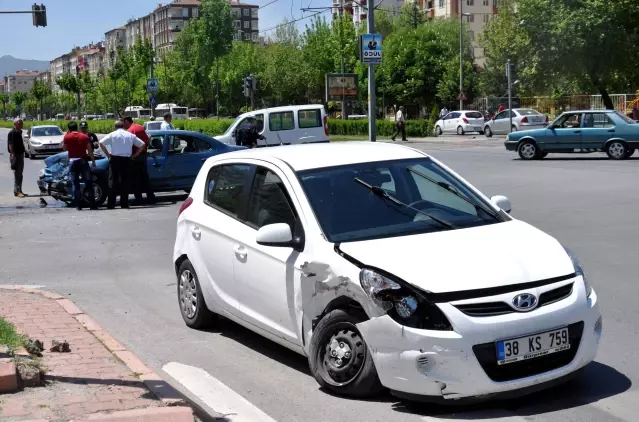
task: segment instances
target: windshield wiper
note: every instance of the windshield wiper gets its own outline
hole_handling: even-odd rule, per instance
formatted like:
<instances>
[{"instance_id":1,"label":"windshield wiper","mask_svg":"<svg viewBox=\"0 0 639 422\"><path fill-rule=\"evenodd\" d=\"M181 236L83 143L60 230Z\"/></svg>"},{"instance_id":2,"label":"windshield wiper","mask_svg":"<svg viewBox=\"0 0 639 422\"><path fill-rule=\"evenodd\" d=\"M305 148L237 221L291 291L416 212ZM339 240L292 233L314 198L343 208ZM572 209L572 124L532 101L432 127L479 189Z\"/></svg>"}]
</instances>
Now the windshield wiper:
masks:
<instances>
[{"instance_id":1,"label":"windshield wiper","mask_svg":"<svg viewBox=\"0 0 639 422\"><path fill-rule=\"evenodd\" d=\"M376 195L380 197L388 200L404 208L408 208L428 217L440 224L448 229L456 229L457 227L451 223L447 221L432 215L431 214L413 207L395 198L387 193L383 188L376 186L371 185L365 182L359 178L354 178L355 182L359 183L367 188Z\"/></svg>"},{"instance_id":2,"label":"windshield wiper","mask_svg":"<svg viewBox=\"0 0 639 422\"><path fill-rule=\"evenodd\" d=\"M497 221L501 221L498 215L494 212L485 208L485 207L474 201L462 194L458 192L455 188L444 182L436 180L418 171L411 167L408 167L407 170L415 174L436 185L441 187L447 191L453 194L471 205L478 211L480 210L487 214Z\"/></svg>"}]
</instances>

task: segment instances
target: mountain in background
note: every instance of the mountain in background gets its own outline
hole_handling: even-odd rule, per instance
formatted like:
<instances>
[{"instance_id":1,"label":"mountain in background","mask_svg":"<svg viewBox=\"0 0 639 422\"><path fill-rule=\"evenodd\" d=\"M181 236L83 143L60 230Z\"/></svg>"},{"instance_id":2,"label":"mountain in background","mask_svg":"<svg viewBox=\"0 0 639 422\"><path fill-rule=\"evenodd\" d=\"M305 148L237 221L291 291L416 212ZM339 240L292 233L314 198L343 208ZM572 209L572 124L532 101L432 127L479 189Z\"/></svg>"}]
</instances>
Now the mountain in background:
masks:
<instances>
[{"instance_id":1,"label":"mountain in background","mask_svg":"<svg viewBox=\"0 0 639 422\"><path fill-rule=\"evenodd\" d=\"M41 71L49 69L49 61L31 60L20 59L7 55L0 57L0 78L6 76L19 70L39 70Z\"/></svg>"}]
</instances>

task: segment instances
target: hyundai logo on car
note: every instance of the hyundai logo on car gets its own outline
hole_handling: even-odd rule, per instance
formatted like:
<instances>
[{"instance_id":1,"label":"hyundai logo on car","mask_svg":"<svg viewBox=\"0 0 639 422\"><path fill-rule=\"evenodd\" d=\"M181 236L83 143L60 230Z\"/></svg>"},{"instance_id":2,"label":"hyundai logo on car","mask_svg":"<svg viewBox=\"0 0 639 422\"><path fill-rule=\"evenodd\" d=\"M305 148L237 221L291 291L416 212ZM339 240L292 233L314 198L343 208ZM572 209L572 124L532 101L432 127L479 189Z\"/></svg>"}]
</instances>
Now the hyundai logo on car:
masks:
<instances>
[{"instance_id":1,"label":"hyundai logo on car","mask_svg":"<svg viewBox=\"0 0 639 422\"><path fill-rule=\"evenodd\" d=\"M514 297L512 302L515 309L522 312L529 311L535 308L537 304L537 298L535 295L528 293L523 293L525 294L520 294Z\"/></svg>"}]
</instances>

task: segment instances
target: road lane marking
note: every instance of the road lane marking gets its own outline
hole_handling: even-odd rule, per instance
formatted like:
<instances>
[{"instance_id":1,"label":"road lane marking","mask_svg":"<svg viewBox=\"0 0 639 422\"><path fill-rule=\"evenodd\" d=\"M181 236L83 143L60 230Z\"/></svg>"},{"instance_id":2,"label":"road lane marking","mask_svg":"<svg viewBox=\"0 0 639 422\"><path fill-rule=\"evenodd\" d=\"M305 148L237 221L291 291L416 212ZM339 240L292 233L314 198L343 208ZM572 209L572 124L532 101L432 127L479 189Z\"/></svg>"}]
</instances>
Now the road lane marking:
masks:
<instances>
[{"instance_id":1,"label":"road lane marking","mask_svg":"<svg viewBox=\"0 0 639 422\"><path fill-rule=\"evenodd\" d=\"M277 422L267 415L243 397L202 369L195 367L186 365L176 362L170 362L162 367L165 372L177 381L209 407L215 411L224 415L225 420L232 422Z\"/></svg>"}]
</instances>

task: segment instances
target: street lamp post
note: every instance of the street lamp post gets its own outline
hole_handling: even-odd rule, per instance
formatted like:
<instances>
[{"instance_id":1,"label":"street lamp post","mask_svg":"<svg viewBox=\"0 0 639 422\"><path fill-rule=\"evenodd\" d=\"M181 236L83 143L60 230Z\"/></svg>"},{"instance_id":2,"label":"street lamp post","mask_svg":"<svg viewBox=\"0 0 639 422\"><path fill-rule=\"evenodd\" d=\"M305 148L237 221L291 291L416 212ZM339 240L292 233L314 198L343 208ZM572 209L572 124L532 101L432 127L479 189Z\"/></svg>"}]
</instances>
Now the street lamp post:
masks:
<instances>
[{"instance_id":1,"label":"street lamp post","mask_svg":"<svg viewBox=\"0 0 639 422\"><path fill-rule=\"evenodd\" d=\"M460 44L459 57L460 64L459 73L459 110L463 110L463 47L463 17L471 15L468 13L463 13L463 0L458 0L460 1L459 14L459 40Z\"/></svg>"}]
</instances>

